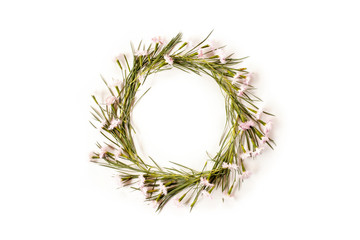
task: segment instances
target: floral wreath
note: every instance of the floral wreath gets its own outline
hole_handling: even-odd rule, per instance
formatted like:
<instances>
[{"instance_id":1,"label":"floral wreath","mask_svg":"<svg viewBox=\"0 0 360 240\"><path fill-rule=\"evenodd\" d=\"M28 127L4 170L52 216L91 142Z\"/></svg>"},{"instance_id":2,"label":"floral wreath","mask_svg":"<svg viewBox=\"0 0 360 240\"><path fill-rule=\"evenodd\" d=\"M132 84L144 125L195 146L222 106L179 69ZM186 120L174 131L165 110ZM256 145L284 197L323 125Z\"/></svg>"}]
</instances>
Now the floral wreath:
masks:
<instances>
[{"instance_id":1,"label":"floral wreath","mask_svg":"<svg viewBox=\"0 0 360 240\"><path fill-rule=\"evenodd\" d=\"M91 154L91 161L118 171L122 186L128 186L143 193L147 201L151 201L159 212L172 199L179 205L190 205L191 210L202 196L210 197L214 190L218 188L226 195L232 196L235 189L239 189L243 180L248 178L251 174L246 168L244 162L247 158L253 158L260 154L266 145L272 148L273 140L268 136L272 125L271 121L263 121L263 115L272 115L255 106L255 102L262 101L252 93L253 87L250 83L251 75L246 69L236 67L244 58L237 59L225 54L222 47L216 47L206 42L211 33L202 41L194 46L181 40L183 34L179 33L167 43L160 37L153 38L151 43L147 48L141 41L136 51L132 45L133 58L131 63L124 54L122 63L119 56L114 60L121 70L123 81L110 85L103 79L108 89L110 95L106 99L105 103L101 103L93 96L96 106L92 108L92 115L96 123L89 122L109 141L102 144L97 143L98 151ZM138 89L146 80L151 73L177 68L186 72L190 72L200 75L207 75L214 79L221 89L225 98L226 116L226 124L223 137L220 142L220 148L215 156L206 161L204 168L200 171L172 162L175 166L170 168L161 167L151 158L152 163L147 163L137 154L132 135L135 131L132 126L131 115L133 108L143 95L138 98L136 94Z\"/></svg>"}]
</instances>

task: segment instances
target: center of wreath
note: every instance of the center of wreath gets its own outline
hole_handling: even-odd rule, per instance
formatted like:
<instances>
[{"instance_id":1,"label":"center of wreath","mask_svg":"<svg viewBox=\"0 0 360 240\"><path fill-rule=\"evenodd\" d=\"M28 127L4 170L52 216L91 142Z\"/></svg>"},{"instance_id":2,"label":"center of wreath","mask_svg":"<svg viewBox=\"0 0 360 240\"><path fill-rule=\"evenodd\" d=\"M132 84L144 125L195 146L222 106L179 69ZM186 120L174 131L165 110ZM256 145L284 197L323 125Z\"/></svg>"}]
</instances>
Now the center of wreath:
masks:
<instances>
[{"instance_id":1,"label":"center of wreath","mask_svg":"<svg viewBox=\"0 0 360 240\"><path fill-rule=\"evenodd\" d=\"M134 140L139 154L145 161L151 161L148 156L152 158L160 165L166 167L175 167L169 162L171 161L196 169L201 170L204 165L205 161L209 159L207 153L211 156L215 155L219 149L219 140L223 132L226 119L226 115L224 107L224 98L217 84L212 78L205 76L200 76L193 73L190 74L174 68L173 69L150 75L145 82L140 88L137 94L138 98L147 90L151 88L140 100L134 108L132 116L133 125L135 129Z\"/></svg>"}]
</instances>

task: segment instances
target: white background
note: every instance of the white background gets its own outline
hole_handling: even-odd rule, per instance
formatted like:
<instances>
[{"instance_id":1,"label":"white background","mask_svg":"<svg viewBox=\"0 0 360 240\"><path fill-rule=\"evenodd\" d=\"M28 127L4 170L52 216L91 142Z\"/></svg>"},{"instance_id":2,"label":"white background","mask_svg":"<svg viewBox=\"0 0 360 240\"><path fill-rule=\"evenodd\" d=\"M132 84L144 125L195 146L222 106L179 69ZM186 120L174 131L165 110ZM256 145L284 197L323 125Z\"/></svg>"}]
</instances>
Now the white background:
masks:
<instances>
[{"instance_id":1,"label":"white background","mask_svg":"<svg viewBox=\"0 0 360 240\"><path fill-rule=\"evenodd\" d=\"M4 1L0 2L0 76L1 124L0 211L1 239L196 239L240 238L248 239L360 239L359 226L360 219L359 192L360 174L358 110L360 40L358 26L360 19L356 1L224 1L217 1ZM227 53L235 52L238 57L251 56L242 64L255 74L256 92L264 101L268 110L276 114L273 136L277 144L275 151L268 150L260 157L248 163L254 173L234 199L222 202L220 198L201 201L190 214L188 208L167 207L161 214L154 213L154 209L144 203L141 194L125 189L118 189L113 172L88 162L88 153L94 149L98 135L88 123L91 100L90 96L102 88L100 73L109 79L118 75L112 60L117 54L130 52L129 42L147 41L158 35L170 38L180 31L184 32L184 39L196 41L207 35L213 29L212 39L227 45ZM156 76L148 83L154 87L133 114L144 151L164 164L170 159L196 167L205 161L205 151L215 153L224 118L223 102L220 91L213 82L204 78L172 72Z\"/></svg>"}]
</instances>

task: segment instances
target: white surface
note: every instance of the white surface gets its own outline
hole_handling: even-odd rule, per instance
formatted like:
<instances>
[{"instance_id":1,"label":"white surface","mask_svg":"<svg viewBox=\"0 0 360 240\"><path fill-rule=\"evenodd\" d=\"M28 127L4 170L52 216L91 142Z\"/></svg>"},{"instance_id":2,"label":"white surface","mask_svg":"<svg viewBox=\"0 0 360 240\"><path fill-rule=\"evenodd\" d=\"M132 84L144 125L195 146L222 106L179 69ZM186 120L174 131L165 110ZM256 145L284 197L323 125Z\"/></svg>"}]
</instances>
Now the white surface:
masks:
<instances>
[{"instance_id":1,"label":"white surface","mask_svg":"<svg viewBox=\"0 0 360 240\"><path fill-rule=\"evenodd\" d=\"M1 135L2 165L0 169L1 198L0 203L1 239L123 239L127 238L172 239L200 238L207 239L228 238L263 239L359 239L359 173L360 161L357 150L359 132L358 121L359 85L358 58L360 54L358 28L359 18L356 1L213 1L183 1L179 2L159 1L100 1L96 3L87 1L9 1L0 3L0 63ZM200 202L191 214L187 209L167 208L158 216L150 206L145 205L140 194L117 188L111 171L88 163L88 152L92 150L96 135L89 124L90 96L101 84L100 73L110 80L115 68L111 60L118 53L130 51L129 41L137 42L159 35L170 38L182 30L185 39L199 40L213 29L212 39L228 46L227 52L235 51L237 56L252 56L243 64L256 74L257 95L264 100L269 110L277 115L273 135L277 143L276 151L267 151L250 165L256 173L244 185L237 198L223 203L218 199ZM164 162L171 155L178 161L196 165L206 150L213 151L219 132L212 129L223 121L221 96L213 84L194 76L173 78L173 75L156 77L154 87L137 111L138 125L144 135L159 131L158 138L144 139L144 148ZM151 121L141 121L150 107L155 114ZM170 104L179 108L179 112L165 110ZM190 96L194 102L183 101L182 95ZM187 138L198 143L197 147L185 141ZM159 149L160 143L167 145L168 149ZM197 94L202 87L205 92Z\"/></svg>"}]
</instances>

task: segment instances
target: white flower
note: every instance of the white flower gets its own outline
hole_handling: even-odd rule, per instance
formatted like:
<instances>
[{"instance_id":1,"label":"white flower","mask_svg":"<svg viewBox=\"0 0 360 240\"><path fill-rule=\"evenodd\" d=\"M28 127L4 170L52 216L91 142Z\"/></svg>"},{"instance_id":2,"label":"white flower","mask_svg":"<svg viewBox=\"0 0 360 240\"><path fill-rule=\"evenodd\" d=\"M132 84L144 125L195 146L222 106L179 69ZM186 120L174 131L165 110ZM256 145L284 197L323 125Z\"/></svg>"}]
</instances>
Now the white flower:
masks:
<instances>
[{"instance_id":1,"label":"white flower","mask_svg":"<svg viewBox=\"0 0 360 240\"><path fill-rule=\"evenodd\" d=\"M139 182L138 183L140 188L144 187L145 183L145 179L143 175L144 174L142 174L138 176Z\"/></svg>"},{"instance_id":2,"label":"white flower","mask_svg":"<svg viewBox=\"0 0 360 240\"><path fill-rule=\"evenodd\" d=\"M245 160L247 158L251 157L251 153L247 152L245 153L241 153L239 157L241 158L239 159Z\"/></svg>"},{"instance_id":3,"label":"white flower","mask_svg":"<svg viewBox=\"0 0 360 240\"><path fill-rule=\"evenodd\" d=\"M268 121L265 126L265 127L264 131L267 136L272 128L272 122L270 121Z\"/></svg>"},{"instance_id":4,"label":"white flower","mask_svg":"<svg viewBox=\"0 0 360 240\"><path fill-rule=\"evenodd\" d=\"M148 54L146 50L139 50L135 52L135 55L138 56L146 56Z\"/></svg>"},{"instance_id":5,"label":"white flower","mask_svg":"<svg viewBox=\"0 0 360 240\"><path fill-rule=\"evenodd\" d=\"M104 159L107 153L108 151L109 153L110 148L107 146L103 146L100 150L99 154L99 158L100 158Z\"/></svg>"},{"instance_id":6,"label":"white flower","mask_svg":"<svg viewBox=\"0 0 360 240\"><path fill-rule=\"evenodd\" d=\"M204 50L201 48L199 48L197 52L198 54L198 58L202 59L205 58L204 54Z\"/></svg>"},{"instance_id":7,"label":"white flower","mask_svg":"<svg viewBox=\"0 0 360 240\"><path fill-rule=\"evenodd\" d=\"M202 190L201 193L202 195L208 198L212 199L212 198L211 194L207 191L206 190Z\"/></svg>"},{"instance_id":8,"label":"white flower","mask_svg":"<svg viewBox=\"0 0 360 240\"><path fill-rule=\"evenodd\" d=\"M212 187L215 185L210 183L209 183L207 179L203 177L201 177L200 180L200 184L206 187Z\"/></svg>"},{"instance_id":9,"label":"white flower","mask_svg":"<svg viewBox=\"0 0 360 240\"><path fill-rule=\"evenodd\" d=\"M173 65L173 61L174 62L172 58L167 54L164 55L165 63L166 61L169 65Z\"/></svg>"},{"instance_id":10,"label":"white flower","mask_svg":"<svg viewBox=\"0 0 360 240\"><path fill-rule=\"evenodd\" d=\"M259 155L260 155L263 150L263 147L260 147L256 148L256 149L252 154L253 157L255 157Z\"/></svg>"},{"instance_id":11,"label":"white flower","mask_svg":"<svg viewBox=\"0 0 360 240\"><path fill-rule=\"evenodd\" d=\"M268 136L264 136L262 137L260 142L262 143L260 144L265 144L268 140L269 142L269 140Z\"/></svg>"},{"instance_id":12,"label":"white flower","mask_svg":"<svg viewBox=\"0 0 360 240\"><path fill-rule=\"evenodd\" d=\"M106 105L110 106L111 105L115 103L117 99L115 96L110 96L106 98Z\"/></svg>"},{"instance_id":13,"label":"white flower","mask_svg":"<svg viewBox=\"0 0 360 240\"><path fill-rule=\"evenodd\" d=\"M160 45L164 43L163 39L159 36L157 37L152 38L152 40L156 45L156 43L160 44Z\"/></svg>"},{"instance_id":14,"label":"white flower","mask_svg":"<svg viewBox=\"0 0 360 240\"><path fill-rule=\"evenodd\" d=\"M118 126L121 122L121 120L119 119L113 119L111 122L109 127L108 130L112 130Z\"/></svg>"},{"instance_id":15,"label":"white flower","mask_svg":"<svg viewBox=\"0 0 360 240\"><path fill-rule=\"evenodd\" d=\"M115 160L119 160L123 152L122 149L120 149L116 151L114 155L115 155Z\"/></svg>"},{"instance_id":16,"label":"white flower","mask_svg":"<svg viewBox=\"0 0 360 240\"><path fill-rule=\"evenodd\" d=\"M241 179L248 179L251 175L252 173L249 171L244 171L240 176Z\"/></svg>"},{"instance_id":17,"label":"white flower","mask_svg":"<svg viewBox=\"0 0 360 240\"><path fill-rule=\"evenodd\" d=\"M259 120L261 115L263 112L263 108L259 108L257 111L256 115L255 113L255 117L258 121Z\"/></svg>"},{"instance_id":18,"label":"white flower","mask_svg":"<svg viewBox=\"0 0 360 240\"><path fill-rule=\"evenodd\" d=\"M229 164L225 162L223 162L222 167L225 168L232 169L233 170L237 170L238 168L239 167L235 164L234 163L230 164Z\"/></svg>"},{"instance_id":19,"label":"white flower","mask_svg":"<svg viewBox=\"0 0 360 240\"><path fill-rule=\"evenodd\" d=\"M162 194L167 195L167 189L165 185L160 181L159 186L160 193L164 193Z\"/></svg>"}]
</instances>

